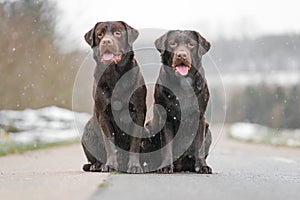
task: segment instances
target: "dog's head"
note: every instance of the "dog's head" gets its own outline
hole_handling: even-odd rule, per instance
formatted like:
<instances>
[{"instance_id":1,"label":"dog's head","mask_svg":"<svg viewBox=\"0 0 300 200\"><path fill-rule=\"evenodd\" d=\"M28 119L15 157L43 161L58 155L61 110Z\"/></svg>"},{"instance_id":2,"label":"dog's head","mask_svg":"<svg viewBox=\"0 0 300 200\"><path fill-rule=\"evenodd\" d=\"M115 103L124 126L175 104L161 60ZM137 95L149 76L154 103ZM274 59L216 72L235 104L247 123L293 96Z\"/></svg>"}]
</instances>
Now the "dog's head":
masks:
<instances>
[{"instance_id":1,"label":"dog's head","mask_svg":"<svg viewBox=\"0 0 300 200\"><path fill-rule=\"evenodd\" d=\"M172 30L174 31L169 31L160 37L155 41L155 45L157 49L161 54L163 64L171 67L177 75L186 76L188 75L191 68L194 67L197 71L201 67L201 63L202 57L210 48L210 43L197 32L195 31L183 30Z\"/></svg>"},{"instance_id":2,"label":"dog's head","mask_svg":"<svg viewBox=\"0 0 300 200\"><path fill-rule=\"evenodd\" d=\"M120 21L114 21L112 22L99 22L89 31L85 35L85 39L88 44L94 49L95 56L104 64L108 64L112 62L117 62L122 59L122 55L132 50L132 45L138 36L138 31L130 26L124 22Z\"/></svg>"}]
</instances>

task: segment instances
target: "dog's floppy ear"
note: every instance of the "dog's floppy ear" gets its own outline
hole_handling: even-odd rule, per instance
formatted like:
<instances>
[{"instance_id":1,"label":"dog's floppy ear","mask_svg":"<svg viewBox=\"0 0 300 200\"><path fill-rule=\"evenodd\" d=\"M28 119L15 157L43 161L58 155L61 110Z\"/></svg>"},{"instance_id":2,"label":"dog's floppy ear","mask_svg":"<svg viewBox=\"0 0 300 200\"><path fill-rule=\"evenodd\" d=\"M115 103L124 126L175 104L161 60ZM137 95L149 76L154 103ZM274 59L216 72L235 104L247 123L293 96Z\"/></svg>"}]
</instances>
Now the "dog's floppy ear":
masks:
<instances>
[{"instance_id":1,"label":"dog's floppy ear","mask_svg":"<svg viewBox=\"0 0 300 200\"><path fill-rule=\"evenodd\" d=\"M87 43L92 47L96 46L95 45L95 29L99 23L100 23L102 22L98 22L93 28L84 35L84 37Z\"/></svg>"},{"instance_id":2,"label":"dog's floppy ear","mask_svg":"<svg viewBox=\"0 0 300 200\"><path fill-rule=\"evenodd\" d=\"M158 39L155 40L155 46L158 51L162 54L163 54L166 49L166 47L165 43L167 39L168 35L169 32L166 33L158 38Z\"/></svg>"},{"instance_id":3,"label":"dog's floppy ear","mask_svg":"<svg viewBox=\"0 0 300 200\"><path fill-rule=\"evenodd\" d=\"M131 47L133 43L137 38L139 34L138 30L137 30L130 26L126 23L122 21L120 21L125 27L127 32L128 38L127 37L128 43Z\"/></svg>"},{"instance_id":4,"label":"dog's floppy ear","mask_svg":"<svg viewBox=\"0 0 300 200\"><path fill-rule=\"evenodd\" d=\"M197 34L198 42L199 42L198 55L201 56L208 52L211 46L211 45L204 37L200 35L201 34L195 31L193 31L196 36Z\"/></svg>"}]
</instances>

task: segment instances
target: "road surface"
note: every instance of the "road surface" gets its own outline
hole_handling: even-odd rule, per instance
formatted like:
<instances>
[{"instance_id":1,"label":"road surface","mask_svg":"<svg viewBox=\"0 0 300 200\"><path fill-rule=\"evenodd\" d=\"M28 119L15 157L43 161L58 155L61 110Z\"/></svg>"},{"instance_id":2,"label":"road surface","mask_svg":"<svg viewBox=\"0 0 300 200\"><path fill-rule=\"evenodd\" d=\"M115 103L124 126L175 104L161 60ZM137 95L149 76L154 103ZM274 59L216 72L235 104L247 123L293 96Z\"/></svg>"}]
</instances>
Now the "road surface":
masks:
<instances>
[{"instance_id":1,"label":"road surface","mask_svg":"<svg viewBox=\"0 0 300 200\"><path fill-rule=\"evenodd\" d=\"M0 158L0 199L74 199L129 200L178 199L228 199L232 200L239 199L270 199L274 200L278 199L291 200L300 199L300 149L281 147L276 147L238 142L227 138L223 136L212 150L207 162L212 166L214 174L210 175L186 174L175 174L171 175L153 174L132 175L120 174L87 173L81 172L81 166L85 161L83 153L79 144L65 147L52 148L18 155L11 155Z\"/></svg>"},{"instance_id":2,"label":"road surface","mask_svg":"<svg viewBox=\"0 0 300 200\"><path fill-rule=\"evenodd\" d=\"M81 171L81 166L85 159L80 144L70 146L51 148L29 152L22 154L0 157L0 199L4 200L44 200L67 199L77 200L87 199L97 190L98 186L109 174L105 174L85 173Z\"/></svg>"},{"instance_id":3,"label":"road surface","mask_svg":"<svg viewBox=\"0 0 300 200\"><path fill-rule=\"evenodd\" d=\"M169 175L157 174L132 175L123 174L111 175L107 178L106 183L93 194L90 199L113 200L131 200L135 199L140 200L168 200L166 199L179 200L185 199L192 200L208 199L217 200L221 199L236 200L259 200L257 199L266 200L270 199L275 200L291 200L300 199L300 149L281 147L275 147L263 145L244 143L229 139L224 134L219 141L211 151L208 162L213 168L214 174L210 175L188 174L185 173Z\"/></svg>"}]
</instances>

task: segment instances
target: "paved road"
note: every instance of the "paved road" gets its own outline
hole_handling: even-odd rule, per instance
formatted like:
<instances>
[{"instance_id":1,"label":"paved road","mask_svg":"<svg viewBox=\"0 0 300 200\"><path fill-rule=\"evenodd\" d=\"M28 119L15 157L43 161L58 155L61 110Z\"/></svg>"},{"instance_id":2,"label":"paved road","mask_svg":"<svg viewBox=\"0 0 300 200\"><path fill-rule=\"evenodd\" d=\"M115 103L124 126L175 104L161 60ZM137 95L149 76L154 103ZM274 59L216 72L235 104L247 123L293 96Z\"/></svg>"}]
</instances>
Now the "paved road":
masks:
<instances>
[{"instance_id":1,"label":"paved road","mask_svg":"<svg viewBox=\"0 0 300 200\"><path fill-rule=\"evenodd\" d=\"M46 149L18 155L11 155L0 158L0 199L52 199L74 199L129 200L184 199L228 199L232 200L239 199L278 199L291 200L300 199L300 149L279 147L275 147L237 142L226 137L222 137L212 151L208 161L215 173L211 175L185 174L163 175L159 174L129 175L124 174L112 175L101 173L86 173L81 171L81 166L85 159L80 144L70 146ZM104 183L100 184L105 179Z\"/></svg>"},{"instance_id":2,"label":"paved road","mask_svg":"<svg viewBox=\"0 0 300 200\"><path fill-rule=\"evenodd\" d=\"M91 173L85 173L81 171L81 165L86 161L80 144L77 144L68 146L52 148L34 151L21 154L0 157L0 200L18 200L22 199L27 200L44 200L67 199L77 200L87 199L97 190L98 186L108 175L104 173L99 174Z\"/></svg>"},{"instance_id":3,"label":"paved road","mask_svg":"<svg viewBox=\"0 0 300 200\"><path fill-rule=\"evenodd\" d=\"M207 162L212 166L215 173L211 175L185 174L164 175L160 174L134 175L119 174L109 176L106 182L90 199L113 200L131 200L135 199L140 200L156 200L165 199L180 200L185 199L194 200L205 199L254 200L252 199L293 200L300 199L300 149L254 145L232 141L223 137L223 138L213 150Z\"/></svg>"}]
</instances>

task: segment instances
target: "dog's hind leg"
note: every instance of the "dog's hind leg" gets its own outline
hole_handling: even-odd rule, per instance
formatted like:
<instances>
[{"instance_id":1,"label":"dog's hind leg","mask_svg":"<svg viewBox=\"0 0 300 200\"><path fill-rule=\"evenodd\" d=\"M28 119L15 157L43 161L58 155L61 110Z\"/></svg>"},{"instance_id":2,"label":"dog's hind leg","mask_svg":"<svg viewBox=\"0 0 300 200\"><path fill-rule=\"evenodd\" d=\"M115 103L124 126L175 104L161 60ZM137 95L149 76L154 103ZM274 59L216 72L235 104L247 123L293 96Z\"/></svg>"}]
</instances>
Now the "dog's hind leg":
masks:
<instances>
[{"instance_id":1,"label":"dog's hind leg","mask_svg":"<svg viewBox=\"0 0 300 200\"><path fill-rule=\"evenodd\" d=\"M84 129L84 131L81 142L85 155L86 156L89 163L83 165L83 170L86 171L99 172L101 171L101 167L103 163L105 160L105 151L102 138L101 133L102 132L100 128L96 118L93 116L87 123Z\"/></svg>"},{"instance_id":2,"label":"dog's hind leg","mask_svg":"<svg viewBox=\"0 0 300 200\"><path fill-rule=\"evenodd\" d=\"M84 164L82 168L84 171L97 172L101 172L102 162L99 161L94 157L92 155L85 147L82 143L83 147L83 149L85 154L87 158L90 163Z\"/></svg>"}]
</instances>

